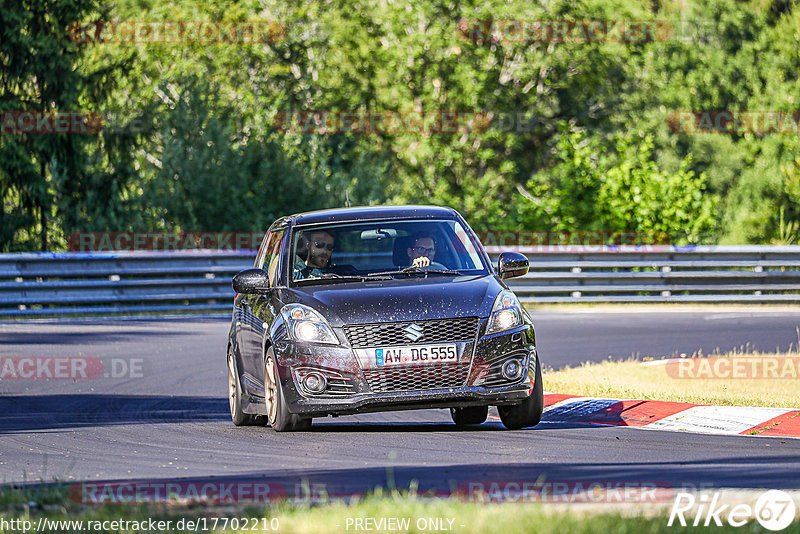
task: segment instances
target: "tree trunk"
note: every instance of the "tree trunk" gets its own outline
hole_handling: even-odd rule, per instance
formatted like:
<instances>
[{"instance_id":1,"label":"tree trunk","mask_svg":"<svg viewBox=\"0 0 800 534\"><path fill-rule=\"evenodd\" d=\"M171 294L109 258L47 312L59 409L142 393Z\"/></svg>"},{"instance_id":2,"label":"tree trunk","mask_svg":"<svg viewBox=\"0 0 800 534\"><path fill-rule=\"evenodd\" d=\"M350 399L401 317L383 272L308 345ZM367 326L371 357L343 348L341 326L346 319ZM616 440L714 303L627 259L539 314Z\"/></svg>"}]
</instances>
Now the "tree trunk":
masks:
<instances>
[{"instance_id":1,"label":"tree trunk","mask_svg":"<svg viewBox=\"0 0 800 534\"><path fill-rule=\"evenodd\" d=\"M46 167L44 161L40 162L41 175L45 186L44 197L39 199L40 218L41 228L41 251L46 252L48 248L47 217L46 206L47 202L46 179Z\"/></svg>"}]
</instances>

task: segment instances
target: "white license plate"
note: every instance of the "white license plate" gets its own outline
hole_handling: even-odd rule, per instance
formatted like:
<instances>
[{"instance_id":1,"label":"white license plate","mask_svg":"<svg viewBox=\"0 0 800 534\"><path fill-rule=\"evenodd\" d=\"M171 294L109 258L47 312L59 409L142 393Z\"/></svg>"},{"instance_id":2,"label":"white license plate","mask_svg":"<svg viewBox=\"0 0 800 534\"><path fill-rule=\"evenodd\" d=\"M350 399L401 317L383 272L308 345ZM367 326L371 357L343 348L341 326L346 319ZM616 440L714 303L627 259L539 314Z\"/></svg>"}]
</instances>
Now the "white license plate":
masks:
<instances>
[{"instance_id":1,"label":"white license plate","mask_svg":"<svg viewBox=\"0 0 800 534\"><path fill-rule=\"evenodd\" d=\"M453 363L458 361L458 353L456 344L437 344L435 345L422 345L403 347L392 347L378 348L374 349L374 361L376 366L413 365L422 365L442 363Z\"/></svg>"}]
</instances>

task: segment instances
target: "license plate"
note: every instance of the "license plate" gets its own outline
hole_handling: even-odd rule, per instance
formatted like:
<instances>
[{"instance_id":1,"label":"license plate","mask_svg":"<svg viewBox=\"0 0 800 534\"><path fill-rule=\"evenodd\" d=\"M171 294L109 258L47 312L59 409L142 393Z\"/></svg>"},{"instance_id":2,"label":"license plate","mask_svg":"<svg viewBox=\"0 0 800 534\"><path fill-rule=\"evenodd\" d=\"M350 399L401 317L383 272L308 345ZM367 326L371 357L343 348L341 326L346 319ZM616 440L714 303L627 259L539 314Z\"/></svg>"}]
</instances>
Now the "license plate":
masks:
<instances>
[{"instance_id":1,"label":"license plate","mask_svg":"<svg viewBox=\"0 0 800 534\"><path fill-rule=\"evenodd\" d=\"M420 345L408 347L390 347L374 349L375 365L380 366L409 365L421 365L441 363L453 363L458 361L458 353L456 344L439 344L435 345Z\"/></svg>"}]
</instances>

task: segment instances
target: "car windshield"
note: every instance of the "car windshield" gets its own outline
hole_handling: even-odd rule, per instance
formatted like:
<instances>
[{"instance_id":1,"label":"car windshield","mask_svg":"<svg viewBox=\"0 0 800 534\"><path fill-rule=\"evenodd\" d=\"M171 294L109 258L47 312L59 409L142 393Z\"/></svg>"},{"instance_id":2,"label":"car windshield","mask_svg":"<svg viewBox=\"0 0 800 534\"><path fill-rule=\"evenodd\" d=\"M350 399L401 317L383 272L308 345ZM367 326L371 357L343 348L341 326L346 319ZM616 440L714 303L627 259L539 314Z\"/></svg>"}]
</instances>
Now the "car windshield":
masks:
<instances>
[{"instance_id":1,"label":"car windshield","mask_svg":"<svg viewBox=\"0 0 800 534\"><path fill-rule=\"evenodd\" d=\"M489 272L477 247L460 221L453 219L416 219L319 225L295 228L291 238L292 269L291 278L294 283L334 283L338 281L364 280L391 277L414 278L424 276L484 275Z\"/></svg>"}]
</instances>

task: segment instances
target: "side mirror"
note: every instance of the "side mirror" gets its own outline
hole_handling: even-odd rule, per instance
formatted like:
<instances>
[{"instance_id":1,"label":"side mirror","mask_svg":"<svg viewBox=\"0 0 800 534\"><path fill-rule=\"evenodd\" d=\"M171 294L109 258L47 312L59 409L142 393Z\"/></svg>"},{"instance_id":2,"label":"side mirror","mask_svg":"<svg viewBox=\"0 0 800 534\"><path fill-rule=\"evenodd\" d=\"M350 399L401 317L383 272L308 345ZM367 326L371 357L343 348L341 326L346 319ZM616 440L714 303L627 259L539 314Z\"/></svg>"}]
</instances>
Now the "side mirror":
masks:
<instances>
[{"instance_id":1,"label":"side mirror","mask_svg":"<svg viewBox=\"0 0 800 534\"><path fill-rule=\"evenodd\" d=\"M233 289L238 293L255 293L269 288L269 282L267 273L263 270L254 268L241 271L233 277L232 282Z\"/></svg>"},{"instance_id":2,"label":"side mirror","mask_svg":"<svg viewBox=\"0 0 800 534\"><path fill-rule=\"evenodd\" d=\"M528 273L529 269L529 261L524 255L514 252L504 252L499 256L497 270L501 279L505 279L522 276Z\"/></svg>"}]
</instances>

